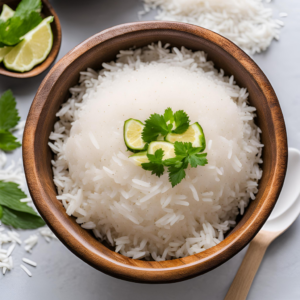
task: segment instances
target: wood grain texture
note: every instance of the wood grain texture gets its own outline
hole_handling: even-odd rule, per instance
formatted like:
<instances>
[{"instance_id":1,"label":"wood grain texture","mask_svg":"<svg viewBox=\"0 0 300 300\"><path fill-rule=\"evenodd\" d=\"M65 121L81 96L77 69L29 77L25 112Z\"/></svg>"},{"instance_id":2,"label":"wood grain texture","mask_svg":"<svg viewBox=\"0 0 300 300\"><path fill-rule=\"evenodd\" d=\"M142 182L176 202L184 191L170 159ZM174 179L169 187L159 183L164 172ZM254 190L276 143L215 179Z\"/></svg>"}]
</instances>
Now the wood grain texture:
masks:
<instances>
[{"instance_id":1,"label":"wood grain texture","mask_svg":"<svg viewBox=\"0 0 300 300\"><path fill-rule=\"evenodd\" d=\"M246 300L248 294L253 281L258 270L265 253L268 247L272 242L276 238L282 233L282 231L272 232L261 230L255 237L251 242L241 265L224 300Z\"/></svg>"},{"instance_id":2,"label":"wood grain texture","mask_svg":"<svg viewBox=\"0 0 300 300\"><path fill-rule=\"evenodd\" d=\"M41 14L43 18L50 16L54 16L54 20L51 24L51 28L53 33L53 45L51 50L48 56L45 61L38 65L28 72L20 73L8 70L4 67L3 63L0 63L0 75L16 78L27 78L34 77L40 74L48 68L55 60L58 54L60 49L62 36L61 31L61 27L59 19L56 13L48 1L49 0L42 0L42 5L43 5ZM20 1L21 0L7 0L3 1L0 1L0 11L1 13L3 4L8 4L11 8L15 9Z\"/></svg>"},{"instance_id":3,"label":"wood grain texture","mask_svg":"<svg viewBox=\"0 0 300 300\"><path fill-rule=\"evenodd\" d=\"M23 156L26 176L30 192L37 208L44 219L57 236L73 253L92 266L110 275L127 280L139 282L156 283L174 282L190 278L206 272L225 262L247 245L260 229L273 209L283 184L287 163L287 140L285 126L281 110L275 93L267 78L255 63L241 50L228 40L215 33L197 26L182 23L153 21L124 24L105 30L91 37L73 49L58 62L47 75L40 86L31 107L26 124L23 141ZM68 88L78 83L79 73L89 67L96 69L100 69L103 62L114 60L119 50L124 50L134 46L139 47L159 41L179 47L183 46L195 50L202 50L208 53L208 58L214 61L217 68L223 68L227 74L233 74L239 86L247 87L250 94L249 103L257 108L257 122L262 130L262 141L265 145L263 153L263 175L259 185L259 190L256 200L252 202L235 228L224 240L216 246L198 254L179 259L160 262L153 262L130 259L112 251L96 240L90 233L79 226L72 217L68 217L62 205L56 198L56 190L52 179L51 160L52 154L48 144L48 138L56 119L55 115L62 103L68 99L69 93Z\"/></svg>"}]
</instances>

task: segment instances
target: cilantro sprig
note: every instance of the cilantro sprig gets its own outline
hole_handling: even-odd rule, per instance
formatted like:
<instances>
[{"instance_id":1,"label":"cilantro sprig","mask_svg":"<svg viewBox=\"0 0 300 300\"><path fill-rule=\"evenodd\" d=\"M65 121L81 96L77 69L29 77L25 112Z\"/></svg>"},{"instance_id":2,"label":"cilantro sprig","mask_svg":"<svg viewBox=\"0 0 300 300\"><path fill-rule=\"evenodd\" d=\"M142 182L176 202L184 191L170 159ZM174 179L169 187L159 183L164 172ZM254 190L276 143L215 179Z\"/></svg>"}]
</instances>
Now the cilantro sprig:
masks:
<instances>
[{"instance_id":1,"label":"cilantro sprig","mask_svg":"<svg viewBox=\"0 0 300 300\"><path fill-rule=\"evenodd\" d=\"M16 102L11 90L7 90L9 91L4 92L0 98L0 149L7 151L11 151L21 146L17 139L11 132L11 131L18 123L20 119L18 112L16 108Z\"/></svg>"},{"instance_id":2,"label":"cilantro sprig","mask_svg":"<svg viewBox=\"0 0 300 300\"><path fill-rule=\"evenodd\" d=\"M0 218L2 222L6 225L12 226L16 228L27 229L33 229L44 226L45 223L41 217L29 206L25 203L19 201L27 197L25 193L20 189L16 183L0 181Z\"/></svg>"},{"instance_id":3,"label":"cilantro sprig","mask_svg":"<svg viewBox=\"0 0 300 300\"><path fill-rule=\"evenodd\" d=\"M176 133L178 134L183 133L189 128L190 122L188 115L182 110L176 111L174 114L171 108L167 108L164 113L164 116L156 113L151 115L145 122L145 126L142 133L142 137L144 141L148 143L156 140L159 135L165 136L169 133ZM175 129L173 129L174 127L175 125Z\"/></svg>"},{"instance_id":4,"label":"cilantro sprig","mask_svg":"<svg viewBox=\"0 0 300 300\"><path fill-rule=\"evenodd\" d=\"M25 193L20 189L16 183L0 181L0 220L5 224L16 228L27 229L34 229L45 225L43 219L29 206L26 203L19 201L27 197ZM18 123L20 119L16 106L16 102L11 91L7 90L0 98L0 149L6 151L11 151L22 145L15 139L17 138L10 132Z\"/></svg>"},{"instance_id":5,"label":"cilantro sprig","mask_svg":"<svg viewBox=\"0 0 300 300\"><path fill-rule=\"evenodd\" d=\"M207 158L207 153L199 153L201 150L201 148L195 147L192 146L192 143L175 142L174 146L176 157L164 160L163 159L164 152L161 148L155 151L154 155L148 154L147 155L149 162L147 163L142 163L141 165L143 169L150 171L154 174L159 177L164 173L165 167L167 167L169 174L169 180L172 186L173 187L180 183L186 176L185 169L187 169L189 165L193 168L206 165L208 163Z\"/></svg>"}]
</instances>

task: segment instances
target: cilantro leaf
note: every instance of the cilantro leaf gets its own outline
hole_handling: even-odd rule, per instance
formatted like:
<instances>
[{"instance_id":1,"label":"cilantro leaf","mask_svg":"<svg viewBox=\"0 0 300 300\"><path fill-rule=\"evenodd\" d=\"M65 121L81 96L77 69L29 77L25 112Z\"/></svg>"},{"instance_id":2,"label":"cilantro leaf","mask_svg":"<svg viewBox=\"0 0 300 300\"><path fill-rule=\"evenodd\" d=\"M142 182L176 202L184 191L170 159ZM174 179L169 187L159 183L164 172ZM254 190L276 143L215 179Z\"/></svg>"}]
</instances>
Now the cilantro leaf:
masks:
<instances>
[{"instance_id":1,"label":"cilantro leaf","mask_svg":"<svg viewBox=\"0 0 300 300\"><path fill-rule=\"evenodd\" d=\"M145 121L145 126L142 133L142 137L145 142L150 142L156 140L156 139L160 133L164 136L169 133L169 130L165 120L163 116L155 113L150 116L150 118Z\"/></svg>"},{"instance_id":2,"label":"cilantro leaf","mask_svg":"<svg viewBox=\"0 0 300 300\"><path fill-rule=\"evenodd\" d=\"M185 178L186 174L185 169L183 164L180 168L176 168L175 166L171 166L168 168L169 174L169 180L171 183L172 187L176 186L178 184Z\"/></svg>"},{"instance_id":3,"label":"cilantro leaf","mask_svg":"<svg viewBox=\"0 0 300 300\"><path fill-rule=\"evenodd\" d=\"M142 163L141 165L143 169L153 172L150 174L154 174L159 177L164 173L164 167L162 159L164 154L164 151L161 149L159 149L155 151L154 155L150 154L147 154L149 161L148 163Z\"/></svg>"},{"instance_id":4,"label":"cilantro leaf","mask_svg":"<svg viewBox=\"0 0 300 300\"><path fill-rule=\"evenodd\" d=\"M18 5L16 9L15 15L27 14L29 12L33 11L37 12L41 12L42 5L41 0L22 0Z\"/></svg>"},{"instance_id":5,"label":"cilantro leaf","mask_svg":"<svg viewBox=\"0 0 300 300\"><path fill-rule=\"evenodd\" d=\"M41 16L36 11L32 11L25 14L16 14L4 22L0 22L0 45L13 46L21 42L23 36L38 25L42 20Z\"/></svg>"},{"instance_id":6,"label":"cilantro leaf","mask_svg":"<svg viewBox=\"0 0 300 300\"><path fill-rule=\"evenodd\" d=\"M192 151L193 147L191 142L187 143L179 142L177 141L174 143L175 153L178 156L182 156L186 157L189 153L189 151Z\"/></svg>"},{"instance_id":7,"label":"cilantro leaf","mask_svg":"<svg viewBox=\"0 0 300 300\"><path fill-rule=\"evenodd\" d=\"M201 151L201 147L191 147L193 148L189 148L188 153L189 155L193 155L199 153Z\"/></svg>"},{"instance_id":8,"label":"cilantro leaf","mask_svg":"<svg viewBox=\"0 0 300 300\"><path fill-rule=\"evenodd\" d=\"M148 163L142 163L142 168L148 171L153 171L151 172L152 176L154 174L159 177L162 175L163 175L164 171L164 166L162 164L158 164L150 162Z\"/></svg>"},{"instance_id":9,"label":"cilantro leaf","mask_svg":"<svg viewBox=\"0 0 300 300\"><path fill-rule=\"evenodd\" d=\"M164 118L166 122L170 121L171 124L174 123L174 116L173 112L171 108L167 108L164 113Z\"/></svg>"},{"instance_id":10,"label":"cilantro leaf","mask_svg":"<svg viewBox=\"0 0 300 300\"><path fill-rule=\"evenodd\" d=\"M16 102L11 90L6 90L8 91L4 92L0 98L0 130L8 130L15 127L18 123L20 119L18 112L16 108Z\"/></svg>"},{"instance_id":11,"label":"cilantro leaf","mask_svg":"<svg viewBox=\"0 0 300 300\"><path fill-rule=\"evenodd\" d=\"M25 203L20 202L21 199L26 198L26 194L21 190L19 188L17 184L12 182L8 182L0 181L0 219L4 224L12 226L16 228L27 229L34 229L45 225L44 221L37 214L32 208Z\"/></svg>"},{"instance_id":12,"label":"cilantro leaf","mask_svg":"<svg viewBox=\"0 0 300 300\"><path fill-rule=\"evenodd\" d=\"M195 154L189 155L188 159L189 163L190 164L192 168L196 168L198 166L203 166L207 164L208 162L206 157L207 155L207 153L202 153L200 154Z\"/></svg>"},{"instance_id":13,"label":"cilantro leaf","mask_svg":"<svg viewBox=\"0 0 300 300\"><path fill-rule=\"evenodd\" d=\"M3 209L3 215L1 220L5 225L12 226L15 228L26 229L35 229L41 227L45 225L45 223L42 218L37 215L34 215L22 212L17 211L4 206Z\"/></svg>"},{"instance_id":14,"label":"cilantro leaf","mask_svg":"<svg viewBox=\"0 0 300 300\"><path fill-rule=\"evenodd\" d=\"M25 193L20 189L16 183L0 181L0 205L5 206L14 210L22 212L25 212L36 216L37 215L35 211L29 206L25 203L20 202L20 199L23 199L27 197Z\"/></svg>"},{"instance_id":15,"label":"cilantro leaf","mask_svg":"<svg viewBox=\"0 0 300 300\"><path fill-rule=\"evenodd\" d=\"M174 165L178 167L180 167L182 164L182 160L186 157L184 156L180 156L180 155L173 158L170 158L163 161L163 163L165 166L169 166Z\"/></svg>"},{"instance_id":16,"label":"cilantro leaf","mask_svg":"<svg viewBox=\"0 0 300 300\"><path fill-rule=\"evenodd\" d=\"M182 133L183 133L188 129L190 121L188 115L182 110L180 110L175 112L174 117L176 128L171 132L179 134Z\"/></svg>"},{"instance_id":17,"label":"cilantro leaf","mask_svg":"<svg viewBox=\"0 0 300 300\"><path fill-rule=\"evenodd\" d=\"M21 146L22 145L18 142L16 137L12 135L9 131L1 130L0 131L0 149L4 150L5 151L11 151Z\"/></svg>"},{"instance_id":18,"label":"cilantro leaf","mask_svg":"<svg viewBox=\"0 0 300 300\"><path fill-rule=\"evenodd\" d=\"M162 164L163 154L164 156L164 150L160 149L157 149L154 154L155 155L150 154L147 154L147 156L150 162L161 164Z\"/></svg>"}]
</instances>

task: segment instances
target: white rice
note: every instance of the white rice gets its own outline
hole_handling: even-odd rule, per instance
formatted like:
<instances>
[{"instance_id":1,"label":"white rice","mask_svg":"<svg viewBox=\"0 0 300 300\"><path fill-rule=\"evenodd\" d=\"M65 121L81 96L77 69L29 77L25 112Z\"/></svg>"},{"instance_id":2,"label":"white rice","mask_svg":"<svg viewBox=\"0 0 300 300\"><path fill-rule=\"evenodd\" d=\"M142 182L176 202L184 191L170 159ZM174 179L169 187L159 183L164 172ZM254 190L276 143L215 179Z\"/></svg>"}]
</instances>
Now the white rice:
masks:
<instances>
[{"instance_id":1,"label":"white rice","mask_svg":"<svg viewBox=\"0 0 300 300\"><path fill-rule=\"evenodd\" d=\"M139 13L142 15L148 12L152 9L158 8L158 13L155 19L162 20L184 22L200 26L211 30L229 39L247 52L253 54L266 50L270 45L273 39L279 40L280 28L285 25L282 21L273 19L273 12L271 8L265 7L262 0L144 0L144 11ZM284 17L288 15L282 12L279 16Z\"/></svg>"},{"instance_id":2,"label":"white rice","mask_svg":"<svg viewBox=\"0 0 300 300\"><path fill-rule=\"evenodd\" d=\"M206 250L222 241L226 232L235 225L235 217L242 212L258 191L257 183L263 174L260 168L262 145L260 141L260 129L254 124L255 108L247 105L248 92L236 85L233 76L225 78L223 70L217 71L211 62L206 60L206 53L199 51L193 52L184 48L170 50L159 42L145 48L120 52L116 61L103 64L103 69L99 72L89 69L81 74L79 84L70 89L71 96L58 113L59 120L54 126L54 130L51 134L49 145L56 155L52 163L55 184L59 195L57 197L65 207L67 214L75 216L83 228L90 229L99 240L105 240L123 255L137 259L144 258L159 261L176 257L182 257ZM203 127L210 149L207 149L209 166L187 169L187 177L173 189L168 181L167 172L159 178L131 162L123 140L123 123L129 118L135 118L144 121L152 113L163 113L168 106L175 111L183 108L194 122L198 121Z\"/></svg>"}]
</instances>

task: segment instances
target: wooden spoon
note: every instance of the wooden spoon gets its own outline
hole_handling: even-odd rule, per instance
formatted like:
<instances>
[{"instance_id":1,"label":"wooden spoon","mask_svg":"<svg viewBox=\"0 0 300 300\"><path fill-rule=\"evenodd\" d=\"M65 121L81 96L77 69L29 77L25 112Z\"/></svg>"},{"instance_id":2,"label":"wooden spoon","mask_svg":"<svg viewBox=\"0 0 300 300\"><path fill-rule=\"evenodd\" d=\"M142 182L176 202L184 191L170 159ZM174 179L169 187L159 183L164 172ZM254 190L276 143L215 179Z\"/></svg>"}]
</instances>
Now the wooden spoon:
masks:
<instances>
[{"instance_id":1,"label":"wooden spoon","mask_svg":"<svg viewBox=\"0 0 300 300\"><path fill-rule=\"evenodd\" d=\"M288 155L289 159L286 177L281 194L272 213L263 227L251 242L241 265L224 300L245 300L247 296L259 266L268 247L273 241L287 229L289 228L299 215L300 211L300 198L298 198L300 191L300 151L289 147Z\"/></svg>"},{"instance_id":2,"label":"wooden spoon","mask_svg":"<svg viewBox=\"0 0 300 300\"><path fill-rule=\"evenodd\" d=\"M8 70L4 67L3 63L0 63L0 74L3 75L16 78L28 78L33 77L38 75L47 69L51 65L58 55L61 44L61 37L62 39L61 30L61 26L58 17L56 13L48 1L49 0L42 0L42 5L43 5L41 14L43 18L50 16L54 16L54 20L51 24L51 28L53 33L53 45L51 50L48 56L45 61L38 65L28 72L20 73ZM10 0L2 1L0 0L0 11L1 13L3 4L7 4L9 6L13 9L15 9L21 0Z\"/></svg>"}]
</instances>

